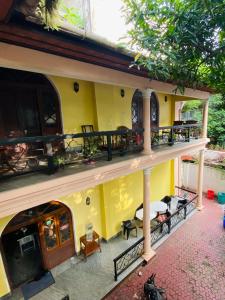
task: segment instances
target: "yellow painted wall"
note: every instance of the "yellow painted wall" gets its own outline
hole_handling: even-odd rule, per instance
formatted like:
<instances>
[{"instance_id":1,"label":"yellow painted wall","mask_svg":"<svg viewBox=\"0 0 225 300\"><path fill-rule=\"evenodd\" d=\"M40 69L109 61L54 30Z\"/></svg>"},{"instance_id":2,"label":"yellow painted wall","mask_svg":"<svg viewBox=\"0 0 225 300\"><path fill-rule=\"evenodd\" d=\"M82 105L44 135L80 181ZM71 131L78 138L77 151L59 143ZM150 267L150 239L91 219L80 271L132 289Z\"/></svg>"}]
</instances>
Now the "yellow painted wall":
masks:
<instances>
[{"instance_id":1,"label":"yellow painted wall","mask_svg":"<svg viewBox=\"0 0 225 300\"><path fill-rule=\"evenodd\" d=\"M157 201L161 200L164 196L173 194L173 188L171 184L173 182L171 178L173 171L173 166L172 161L169 161L158 165L153 168L151 173L150 180L150 193L151 201Z\"/></svg>"},{"instance_id":2,"label":"yellow painted wall","mask_svg":"<svg viewBox=\"0 0 225 300\"><path fill-rule=\"evenodd\" d=\"M131 103L133 95L135 90L130 88L124 88L125 96L121 97L120 93L121 87L119 87L103 84L95 83L95 91L96 107L98 123L98 130L116 130L118 126L125 126L132 129L131 116Z\"/></svg>"},{"instance_id":3,"label":"yellow painted wall","mask_svg":"<svg viewBox=\"0 0 225 300\"><path fill-rule=\"evenodd\" d=\"M121 222L128 219L133 219L135 212L136 208L143 202L143 173L144 172L140 171L133 174L126 176L121 177L115 180L103 184L104 218L106 226L104 238L109 239L118 233L121 229ZM156 166L153 169L151 174L150 183L150 187L151 191L150 193L151 201L157 201L161 200L164 196L173 194L173 188L171 184L173 182L171 176L173 172L173 168L172 161L169 161Z\"/></svg>"},{"instance_id":4,"label":"yellow painted wall","mask_svg":"<svg viewBox=\"0 0 225 300\"><path fill-rule=\"evenodd\" d=\"M121 222L128 219L133 219L135 212L136 208L142 203L143 199L143 173L144 172L140 171L127 176L123 176L115 180L103 184L104 203L106 228L105 239L111 238L121 230Z\"/></svg>"},{"instance_id":5,"label":"yellow painted wall","mask_svg":"<svg viewBox=\"0 0 225 300\"><path fill-rule=\"evenodd\" d=\"M7 278L3 262L2 257L0 252L0 298L5 295L9 293L10 293L10 289ZM0 219L0 237L1 235L1 234L9 222L14 216L15 215L11 215L4 218Z\"/></svg>"},{"instance_id":6,"label":"yellow painted wall","mask_svg":"<svg viewBox=\"0 0 225 300\"><path fill-rule=\"evenodd\" d=\"M160 115L159 126L168 126L172 125L172 110L173 100L171 95L162 94L160 93L156 93L158 97L159 103L159 113ZM167 96L167 102L165 102L165 96Z\"/></svg>"},{"instance_id":7,"label":"yellow painted wall","mask_svg":"<svg viewBox=\"0 0 225 300\"><path fill-rule=\"evenodd\" d=\"M51 76L49 78L55 86L60 96L61 104L62 117L64 133L81 133L81 125L93 124L96 129L96 125L97 127L96 112L95 98L94 87L94 83L89 82L85 81L71 79L59 77ZM73 86L74 82L79 82L79 92L75 93Z\"/></svg>"},{"instance_id":8,"label":"yellow painted wall","mask_svg":"<svg viewBox=\"0 0 225 300\"><path fill-rule=\"evenodd\" d=\"M101 237L103 233L102 226L102 214L101 193L100 186L96 186L98 187L93 188L66 196L60 198L59 200L66 204L72 212L74 224L74 228L76 240L75 242L77 251L79 251L79 238L85 234L85 227L88 223L92 223L94 229ZM86 198L90 196L90 205L86 205Z\"/></svg>"},{"instance_id":9,"label":"yellow painted wall","mask_svg":"<svg viewBox=\"0 0 225 300\"><path fill-rule=\"evenodd\" d=\"M0 298L5 295L9 293L10 293L10 289L7 278L4 267L2 257L0 253Z\"/></svg>"}]
</instances>

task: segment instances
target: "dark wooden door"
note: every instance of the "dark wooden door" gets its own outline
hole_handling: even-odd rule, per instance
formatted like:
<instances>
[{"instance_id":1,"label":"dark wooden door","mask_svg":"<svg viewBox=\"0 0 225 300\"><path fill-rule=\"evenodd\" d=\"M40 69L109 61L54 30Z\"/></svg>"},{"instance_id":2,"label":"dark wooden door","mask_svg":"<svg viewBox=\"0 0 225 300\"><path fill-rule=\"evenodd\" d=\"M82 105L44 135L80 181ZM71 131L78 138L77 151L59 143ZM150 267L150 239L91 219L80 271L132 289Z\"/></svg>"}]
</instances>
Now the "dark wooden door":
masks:
<instances>
[{"instance_id":1,"label":"dark wooden door","mask_svg":"<svg viewBox=\"0 0 225 300\"><path fill-rule=\"evenodd\" d=\"M61 209L55 213L44 217L39 223L39 232L41 244L44 266L47 269L51 269L57 265L61 263L75 254L75 250L73 234L73 230L71 216L69 211L65 209Z\"/></svg>"}]
</instances>

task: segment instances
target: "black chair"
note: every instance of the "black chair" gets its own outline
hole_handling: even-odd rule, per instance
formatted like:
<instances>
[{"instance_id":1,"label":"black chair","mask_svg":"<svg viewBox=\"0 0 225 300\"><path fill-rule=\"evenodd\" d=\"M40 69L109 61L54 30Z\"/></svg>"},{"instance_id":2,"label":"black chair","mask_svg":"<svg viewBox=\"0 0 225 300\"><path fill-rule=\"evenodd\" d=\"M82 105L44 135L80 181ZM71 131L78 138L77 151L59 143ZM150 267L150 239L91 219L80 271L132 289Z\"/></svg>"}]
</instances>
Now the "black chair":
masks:
<instances>
[{"instance_id":1,"label":"black chair","mask_svg":"<svg viewBox=\"0 0 225 300\"><path fill-rule=\"evenodd\" d=\"M166 196L162 199L160 200L165 203L166 205L167 203L167 206L170 210L171 204L171 197L170 196Z\"/></svg>"},{"instance_id":2,"label":"black chair","mask_svg":"<svg viewBox=\"0 0 225 300\"><path fill-rule=\"evenodd\" d=\"M127 241L129 238L130 233L132 230L136 230L136 238L137 236L137 228L136 224L134 220L127 220L122 222L123 226L123 232L124 236L126 235L127 237Z\"/></svg>"},{"instance_id":3,"label":"black chair","mask_svg":"<svg viewBox=\"0 0 225 300\"><path fill-rule=\"evenodd\" d=\"M188 206L184 206L188 203L188 200L186 199L182 199L184 200L178 200L177 206L177 210L182 209L180 208L184 207L184 213L186 217L187 207Z\"/></svg>"}]
</instances>

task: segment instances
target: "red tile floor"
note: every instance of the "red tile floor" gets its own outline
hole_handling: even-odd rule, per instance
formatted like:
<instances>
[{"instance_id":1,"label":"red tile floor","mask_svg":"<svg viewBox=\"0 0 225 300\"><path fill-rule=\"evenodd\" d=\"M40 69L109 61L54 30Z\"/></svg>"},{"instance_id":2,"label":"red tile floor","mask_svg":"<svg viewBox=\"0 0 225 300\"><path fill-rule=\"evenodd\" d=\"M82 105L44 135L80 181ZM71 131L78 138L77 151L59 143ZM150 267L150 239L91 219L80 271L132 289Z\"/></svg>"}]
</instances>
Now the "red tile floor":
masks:
<instances>
[{"instance_id":1,"label":"red tile floor","mask_svg":"<svg viewBox=\"0 0 225 300\"><path fill-rule=\"evenodd\" d=\"M204 208L201 212L197 212L189 219L156 250L156 255L145 267L140 267L128 277L108 295L104 299L111 300L119 300L144 299L143 294L143 285L151 273L156 273L156 285L166 289L167 300L225 300L225 230L222 225L223 212L221 206L212 200L204 199ZM138 276L140 271L143 276Z\"/></svg>"}]
</instances>

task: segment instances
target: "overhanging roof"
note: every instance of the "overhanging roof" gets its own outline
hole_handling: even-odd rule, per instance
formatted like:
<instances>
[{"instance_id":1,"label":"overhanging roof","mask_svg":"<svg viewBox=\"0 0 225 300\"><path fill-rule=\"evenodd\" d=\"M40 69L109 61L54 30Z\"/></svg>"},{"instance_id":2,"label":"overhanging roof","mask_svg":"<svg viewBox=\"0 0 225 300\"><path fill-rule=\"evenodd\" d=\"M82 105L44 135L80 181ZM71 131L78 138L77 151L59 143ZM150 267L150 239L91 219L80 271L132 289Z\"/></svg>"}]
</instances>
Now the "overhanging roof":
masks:
<instances>
[{"instance_id":1,"label":"overhanging roof","mask_svg":"<svg viewBox=\"0 0 225 300\"><path fill-rule=\"evenodd\" d=\"M134 67L130 68L130 65L133 60L132 56L121 52L119 50L89 39L69 34L65 32L54 30L55 31L50 30L48 31L41 26L24 20L15 16L6 23L2 22L8 20L11 12L14 4L15 6L15 1L11 0L0 0L0 4L1 12L4 11L4 14L0 12L0 41L10 44L21 46L27 48L36 50L66 58L91 64L115 70L147 79L149 79L147 70ZM201 88L197 90L205 91L210 93L213 90L206 88ZM171 84L176 85L176 83L169 82L165 82L165 84Z\"/></svg>"}]
</instances>

